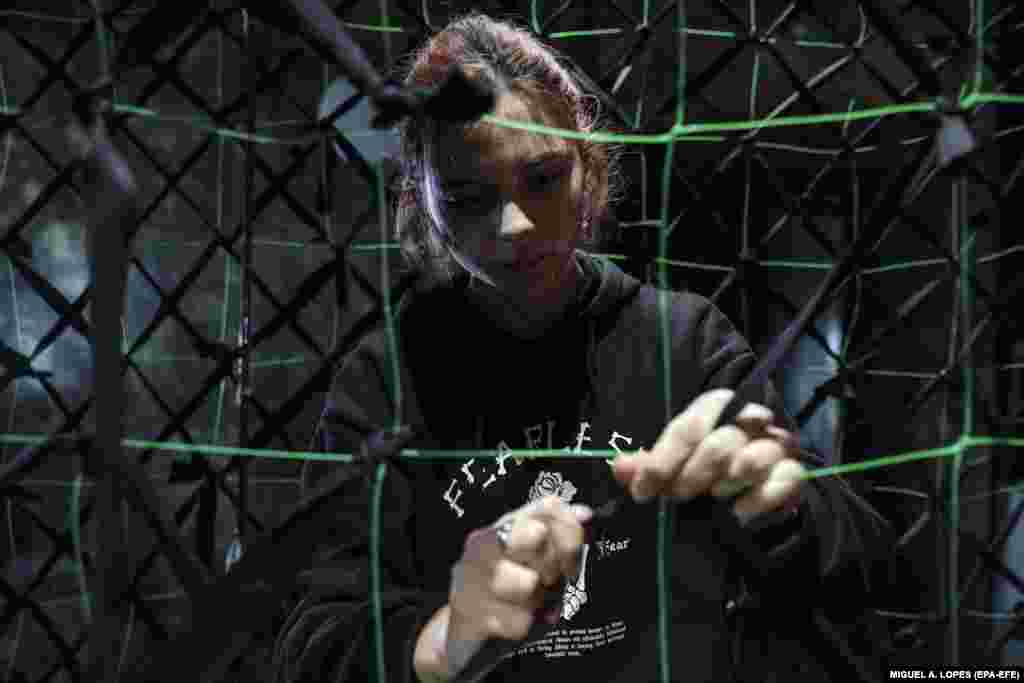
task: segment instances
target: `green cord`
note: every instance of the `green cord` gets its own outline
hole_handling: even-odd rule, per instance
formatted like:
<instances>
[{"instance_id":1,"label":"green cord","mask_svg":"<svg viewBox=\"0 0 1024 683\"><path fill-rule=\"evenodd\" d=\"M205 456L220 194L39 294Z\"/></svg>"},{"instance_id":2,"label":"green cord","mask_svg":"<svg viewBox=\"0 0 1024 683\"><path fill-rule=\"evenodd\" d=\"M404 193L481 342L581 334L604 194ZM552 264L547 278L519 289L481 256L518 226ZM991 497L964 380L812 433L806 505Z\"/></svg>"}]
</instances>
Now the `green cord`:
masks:
<instances>
[{"instance_id":1,"label":"green cord","mask_svg":"<svg viewBox=\"0 0 1024 683\"><path fill-rule=\"evenodd\" d=\"M547 135L605 143L667 146L662 182L663 197L668 198L676 142L722 143L727 139L715 133L732 133L770 128L840 123L847 128L852 121L935 111L935 102L921 102L856 110L853 99L845 113L754 119L760 63L756 54L751 92L751 120L685 124L686 84L686 43L688 36L739 39L745 37L736 33L688 28L684 1L677 3L676 19L679 53L675 125L660 134L582 133L484 115L484 119L495 125ZM1023 447L1024 439L973 436L974 367L969 357L962 367L965 390L963 435L952 445L813 470L804 478L813 479L888 467L921 460L953 457L950 466L949 518L953 529L958 525L959 493L957 483L966 449L998 446ZM370 516L370 573L376 679L382 683L386 677L383 643L380 555L383 488L388 467L381 463L373 474ZM665 198L660 212L657 275L659 286L660 346L666 424L671 420L670 345L667 310L670 297L668 267L689 267L732 271L731 267L668 260L668 202ZM658 509L657 552L659 672L662 683L670 680L669 655L670 553L666 552L674 535L674 506L662 499ZM214 456L242 456L282 459L354 462L351 454L250 449L124 439L123 447ZM112 111L165 123L181 122L221 138L268 145L306 145L318 139L319 135L288 139L225 128L204 117L174 116L143 107L114 103ZM69 521L82 600L87 623L93 618L82 556L79 512L83 477L80 473L71 486ZM1024 105L1024 96L1004 93L985 93L985 65L980 57L975 64L972 93L961 92L960 106L966 110L985 104ZM391 384L396 409L395 426L401 425L402 397L398 351L398 332L388 296L383 297ZM390 243L382 168L378 167L376 193L382 234L380 245L354 245L351 251L378 251L382 254L381 291L389 292L388 255L397 245ZM959 292L965 331L973 316L969 279L973 271L975 233L963 218L961 228L964 244ZM510 452L516 458L616 458L618 450L598 450L567 453L561 450L526 450ZM402 459L496 457L495 449L458 451L406 450L397 455ZM98 4L93 0L102 72L109 75L111 44ZM977 55L984 55L987 7L984 0L976 0L975 33ZM621 28L552 32L550 39L578 39L621 34ZM831 262L763 261L766 267L807 270L832 268ZM949 608L955 618L960 608L955 588L956 538L951 540ZM386 33L403 32L403 28L390 25L385 6L381 26L345 23L348 28ZM46 436L2 434L0 444L42 444ZM876 266L874 274L902 268L942 265L942 260ZM541 1L531 0L530 20L535 32L541 34ZM225 275L225 298L221 329L223 338L227 323L231 263ZM59 21L68 19L24 12L4 11L0 15ZM849 49L846 45L822 41L792 41L795 45ZM302 355L265 361L266 365L308 362ZM963 501L1018 492L1024 483ZM0 114L21 117L25 112L3 104ZM222 418L219 399L213 435L218 440ZM643 0L643 21L646 26L650 16L650 0ZM343 136L360 137L367 131L338 131ZM952 657L958 657L954 617ZM329 246L286 243L295 247ZM960 201L965 201L965 188L961 188ZM613 259L624 259L625 255L607 255Z\"/></svg>"}]
</instances>

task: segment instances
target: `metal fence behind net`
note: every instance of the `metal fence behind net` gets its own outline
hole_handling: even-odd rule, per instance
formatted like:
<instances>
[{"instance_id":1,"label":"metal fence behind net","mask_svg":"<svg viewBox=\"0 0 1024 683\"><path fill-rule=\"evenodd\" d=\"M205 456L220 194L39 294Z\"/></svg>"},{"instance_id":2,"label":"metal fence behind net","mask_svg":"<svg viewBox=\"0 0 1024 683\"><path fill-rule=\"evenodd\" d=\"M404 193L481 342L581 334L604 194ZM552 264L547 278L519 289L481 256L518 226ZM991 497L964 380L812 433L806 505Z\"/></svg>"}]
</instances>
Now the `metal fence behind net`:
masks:
<instances>
[{"instance_id":1,"label":"metal fence behind net","mask_svg":"<svg viewBox=\"0 0 1024 683\"><path fill-rule=\"evenodd\" d=\"M480 453L319 453L309 442L336 363L375 325L393 326L395 304L411 284L389 230L396 170L394 133L352 117L374 101L398 119L413 102L377 89L378 81L455 10L406 1L318 3L146 2L95 0L54 8L23 1L0 11L0 253L0 419L2 425L3 574L0 578L0 678L13 681L158 680L173 662L178 680L258 680L265 675L269 645L326 525L317 522L354 483L340 477L311 497L300 489L301 469L317 459L359 464L374 493L366 516L373 584L379 586L380 495L390 458L481 457ZM994 662L1020 619L1020 609L997 611L978 585L1024 586L1002 555L1019 517L1014 459L1021 404L1020 237L1011 227L1020 178L1024 11L1014 2L813 3L635 2L539 3L474 3L483 10L518 10L524 24L563 52L603 107L611 131L589 137L622 147L628 189L602 256L664 288L692 288L723 307L778 368L795 343L808 343L829 360L793 413L802 426L827 407L839 413L834 463L810 474L867 481L905 515L901 549L925 536L940 568L937 604L880 608L898 638L894 662L923 650ZM658 572L661 680L670 679L664 572ZM377 680L387 678L379 595L373 601ZM841 304L845 334L837 345L820 323ZM301 12L320 9L334 18L313 32ZM757 305L796 325L765 328ZM615 449L553 454L608 459ZM686 236L692 224L715 233L713 241ZM918 558L909 571L935 571L935 561ZM894 400L907 430L891 427ZM539 133L572 137L568 132L531 125ZM663 513L658 532L663 542L671 520ZM993 517L974 522L983 502Z\"/></svg>"}]
</instances>

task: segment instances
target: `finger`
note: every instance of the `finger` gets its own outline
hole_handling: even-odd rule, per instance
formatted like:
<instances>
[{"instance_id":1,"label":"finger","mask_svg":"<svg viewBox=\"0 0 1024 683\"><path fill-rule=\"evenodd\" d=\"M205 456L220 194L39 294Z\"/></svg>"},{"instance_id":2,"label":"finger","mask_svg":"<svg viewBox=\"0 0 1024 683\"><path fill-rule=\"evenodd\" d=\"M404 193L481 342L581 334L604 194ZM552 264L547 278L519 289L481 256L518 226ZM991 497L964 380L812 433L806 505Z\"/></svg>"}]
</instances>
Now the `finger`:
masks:
<instances>
[{"instance_id":1,"label":"finger","mask_svg":"<svg viewBox=\"0 0 1024 683\"><path fill-rule=\"evenodd\" d=\"M496 528L510 521L512 522L507 539L506 554L510 552L514 554L521 553L541 547L545 539L539 538L538 527L527 522L533 518L533 513L546 503L545 498L556 498L556 496L551 495L535 499L522 506L503 515L491 527Z\"/></svg>"},{"instance_id":2,"label":"finger","mask_svg":"<svg viewBox=\"0 0 1024 683\"><path fill-rule=\"evenodd\" d=\"M645 448L640 448L633 452L621 452L612 460L611 465L613 476L625 487L629 487L639 467L645 461L638 458L649 457L649 453Z\"/></svg>"},{"instance_id":3,"label":"finger","mask_svg":"<svg viewBox=\"0 0 1024 683\"><path fill-rule=\"evenodd\" d=\"M735 393L730 389L715 389L700 395L681 413L672 419L660 436L651 453L656 455L659 450L690 450L698 444L713 430L718 419Z\"/></svg>"},{"instance_id":4,"label":"finger","mask_svg":"<svg viewBox=\"0 0 1024 683\"><path fill-rule=\"evenodd\" d=\"M535 518L524 519L524 525L532 530L533 543L523 552L515 555L516 559L525 566L530 567L540 572L542 586L551 586L557 584L560 577L557 558L558 552L551 527L544 520Z\"/></svg>"},{"instance_id":5,"label":"finger","mask_svg":"<svg viewBox=\"0 0 1024 683\"><path fill-rule=\"evenodd\" d=\"M533 609L521 606L504 603L499 603L488 611L483 623L485 632L488 637L512 640L522 640L527 636L534 621Z\"/></svg>"},{"instance_id":6,"label":"finger","mask_svg":"<svg viewBox=\"0 0 1024 683\"><path fill-rule=\"evenodd\" d=\"M671 488L671 484L679 474L692 452L692 445L673 450L663 446L660 451L654 451L632 458L629 466L632 470L632 475L625 485L631 496L638 502L643 503L666 492Z\"/></svg>"},{"instance_id":7,"label":"finger","mask_svg":"<svg viewBox=\"0 0 1024 683\"><path fill-rule=\"evenodd\" d=\"M523 607L536 611L545 607L549 600L553 589L549 586L544 585L542 581L538 580L536 589L524 600L519 603Z\"/></svg>"},{"instance_id":8,"label":"finger","mask_svg":"<svg viewBox=\"0 0 1024 683\"><path fill-rule=\"evenodd\" d=\"M749 443L749 436L741 429L733 425L727 425L715 430L699 444L694 453L685 464L676 480L672 483L671 496L675 499L685 501L709 491L719 480L723 479L735 454Z\"/></svg>"},{"instance_id":9,"label":"finger","mask_svg":"<svg viewBox=\"0 0 1024 683\"><path fill-rule=\"evenodd\" d=\"M543 558L548 530L544 523L519 514L518 511L504 516L491 526L473 530L466 537L462 559L466 564L484 567L491 567L502 559L511 559L527 566L540 565ZM504 548L497 537L497 527L506 519L513 519Z\"/></svg>"},{"instance_id":10,"label":"finger","mask_svg":"<svg viewBox=\"0 0 1024 683\"><path fill-rule=\"evenodd\" d=\"M628 485L631 495L640 503L670 490L685 464L698 446L712 430L717 419L732 397L733 391L726 389L717 389L702 394L669 423L650 452L642 460L635 458L629 464L634 470Z\"/></svg>"},{"instance_id":11,"label":"finger","mask_svg":"<svg viewBox=\"0 0 1024 683\"><path fill-rule=\"evenodd\" d=\"M504 606L504 609L499 610L491 616L491 624L492 634L499 638L518 641L526 638L535 620L534 610L521 607L509 606Z\"/></svg>"},{"instance_id":12,"label":"finger","mask_svg":"<svg viewBox=\"0 0 1024 683\"><path fill-rule=\"evenodd\" d=\"M734 482L738 484L749 484L760 483L769 477L772 467L786 456L787 451L785 447L774 439L755 439L740 449L730 461L728 468L724 475L724 482ZM721 481L716 487L723 483Z\"/></svg>"},{"instance_id":13,"label":"finger","mask_svg":"<svg viewBox=\"0 0 1024 683\"><path fill-rule=\"evenodd\" d=\"M492 526L475 529L468 533L464 542L464 548L461 561L470 564L491 565L503 553L497 541L496 529Z\"/></svg>"},{"instance_id":14,"label":"finger","mask_svg":"<svg viewBox=\"0 0 1024 683\"><path fill-rule=\"evenodd\" d=\"M733 506L733 511L743 524L762 514L782 508L798 500L807 472L803 465L795 460L787 458L780 461L774 465L768 478L754 487L746 494L740 497Z\"/></svg>"},{"instance_id":15,"label":"finger","mask_svg":"<svg viewBox=\"0 0 1024 683\"><path fill-rule=\"evenodd\" d=\"M489 568L460 564L456 566L456 576L449 598L449 604L464 627L464 631L476 637L489 637L493 636L506 638L521 637L516 635L522 623L522 613L531 613L543 605L546 592L541 585L538 572L502 558L497 564Z\"/></svg>"},{"instance_id":16,"label":"finger","mask_svg":"<svg viewBox=\"0 0 1024 683\"><path fill-rule=\"evenodd\" d=\"M572 578L577 574L581 551L585 536L581 518L586 518L586 505L581 513L574 512L577 506L569 506L555 496L533 514L547 524L549 532L548 540L553 552L544 571L556 571L558 575Z\"/></svg>"},{"instance_id":17,"label":"finger","mask_svg":"<svg viewBox=\"0 0 1024 683\"><path fill-rule=\"evenodd\" d=\"M461 561L453 567L453 576L450 588L448 602L457 621L464 626L463 631L474 636L484 636L483 620L485 615L496 608L501 601L493 593L492 587L496 566L486 567Z\"/></svg>"},{"instance_id":18,"label":"finger","mask_svg":"<svg viewBox=\"0 0 1024 683\"><path fill-rule=\"evenodd\" d=\"M510 529L503 557L526 567L532 568L540 573L543 585L550 586L558 582L559 578L557 563L554 558L555 550L550 541L550 530L548 524L537 518L517 513L511 518L515 520ZM537 510L536 504L522 508Z\"/></svg>"},{"instance_id":19,"label":"finger","mask_svg":"<svg viewBox=\"0 0 1024 683\"><path fill-rule=\"evenodd\" d=\"M534 517L517 517L510 530L507 541L505 556L522 564L528 564L544 553L544 548L548 540L549 531L547 525Z\"/></svg>"},{"instance_id":20,"label":"finger","mask_svg":"<svg viewBox=\"0 0 1024 683\"><path fill-rule=\"evenodd\" d=\"M750 434L757 435L761 434L774 421L774 415L773 411L762 405L754 403L748 403L735 418L735 424L742 429Z\"/></svg>"},{"instance_id":21,"label":"finger","mask_svg":"<svg viewBox=\"0 0 1024 683\"><path fill-rule=\"evenodd\" d=\"M503 559L497 563L491 576L488 588L493 598L501 602L522 606L528 606L535 600L538 594L543 596L544 590L539 572L508 559Z\"/></svg>"}]
</instances>

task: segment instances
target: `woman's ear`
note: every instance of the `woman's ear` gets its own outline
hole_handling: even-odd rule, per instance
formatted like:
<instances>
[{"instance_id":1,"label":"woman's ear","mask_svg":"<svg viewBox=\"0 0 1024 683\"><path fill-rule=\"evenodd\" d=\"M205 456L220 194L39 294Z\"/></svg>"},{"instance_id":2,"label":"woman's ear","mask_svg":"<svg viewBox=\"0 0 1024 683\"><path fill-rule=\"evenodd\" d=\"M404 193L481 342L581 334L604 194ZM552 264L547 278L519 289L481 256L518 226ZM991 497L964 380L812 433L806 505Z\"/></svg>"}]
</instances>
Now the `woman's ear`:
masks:
<instances>
[{"instance_id":1,"label":"woman's ear","mask_svg":"<svg viewBox=\"0 0 1024 683\"><path fill-rule=\"evenodd\" d=\"M592 165L588 163L586 155L580 154L581 172L581 186L579 192L577 208L581 229L581 237L588 242L592 240L594 235L593 196L597 179L596 179Z\"/></svg>"}]
</instances>

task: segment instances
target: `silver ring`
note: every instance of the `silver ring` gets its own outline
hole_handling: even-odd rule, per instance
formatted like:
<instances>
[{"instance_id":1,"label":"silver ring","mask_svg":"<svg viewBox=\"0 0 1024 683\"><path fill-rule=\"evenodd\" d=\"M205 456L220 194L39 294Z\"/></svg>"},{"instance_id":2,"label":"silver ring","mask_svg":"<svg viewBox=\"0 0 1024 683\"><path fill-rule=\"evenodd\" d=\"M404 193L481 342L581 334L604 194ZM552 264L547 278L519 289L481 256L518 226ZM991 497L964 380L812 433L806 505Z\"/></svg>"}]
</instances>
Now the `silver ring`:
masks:
<instances>
[{"instance_id":1,"label":"silver ring","mask_svg":"<svg viewBox=\"0 0 1024 683\"><path fill-rule=\"evenodd\" d=\"M497 540L503 554L507 554L509 540L512 528L515 522L514 516L510 516L500 521L494 527Z\"/></svg>"}]
</instances>

